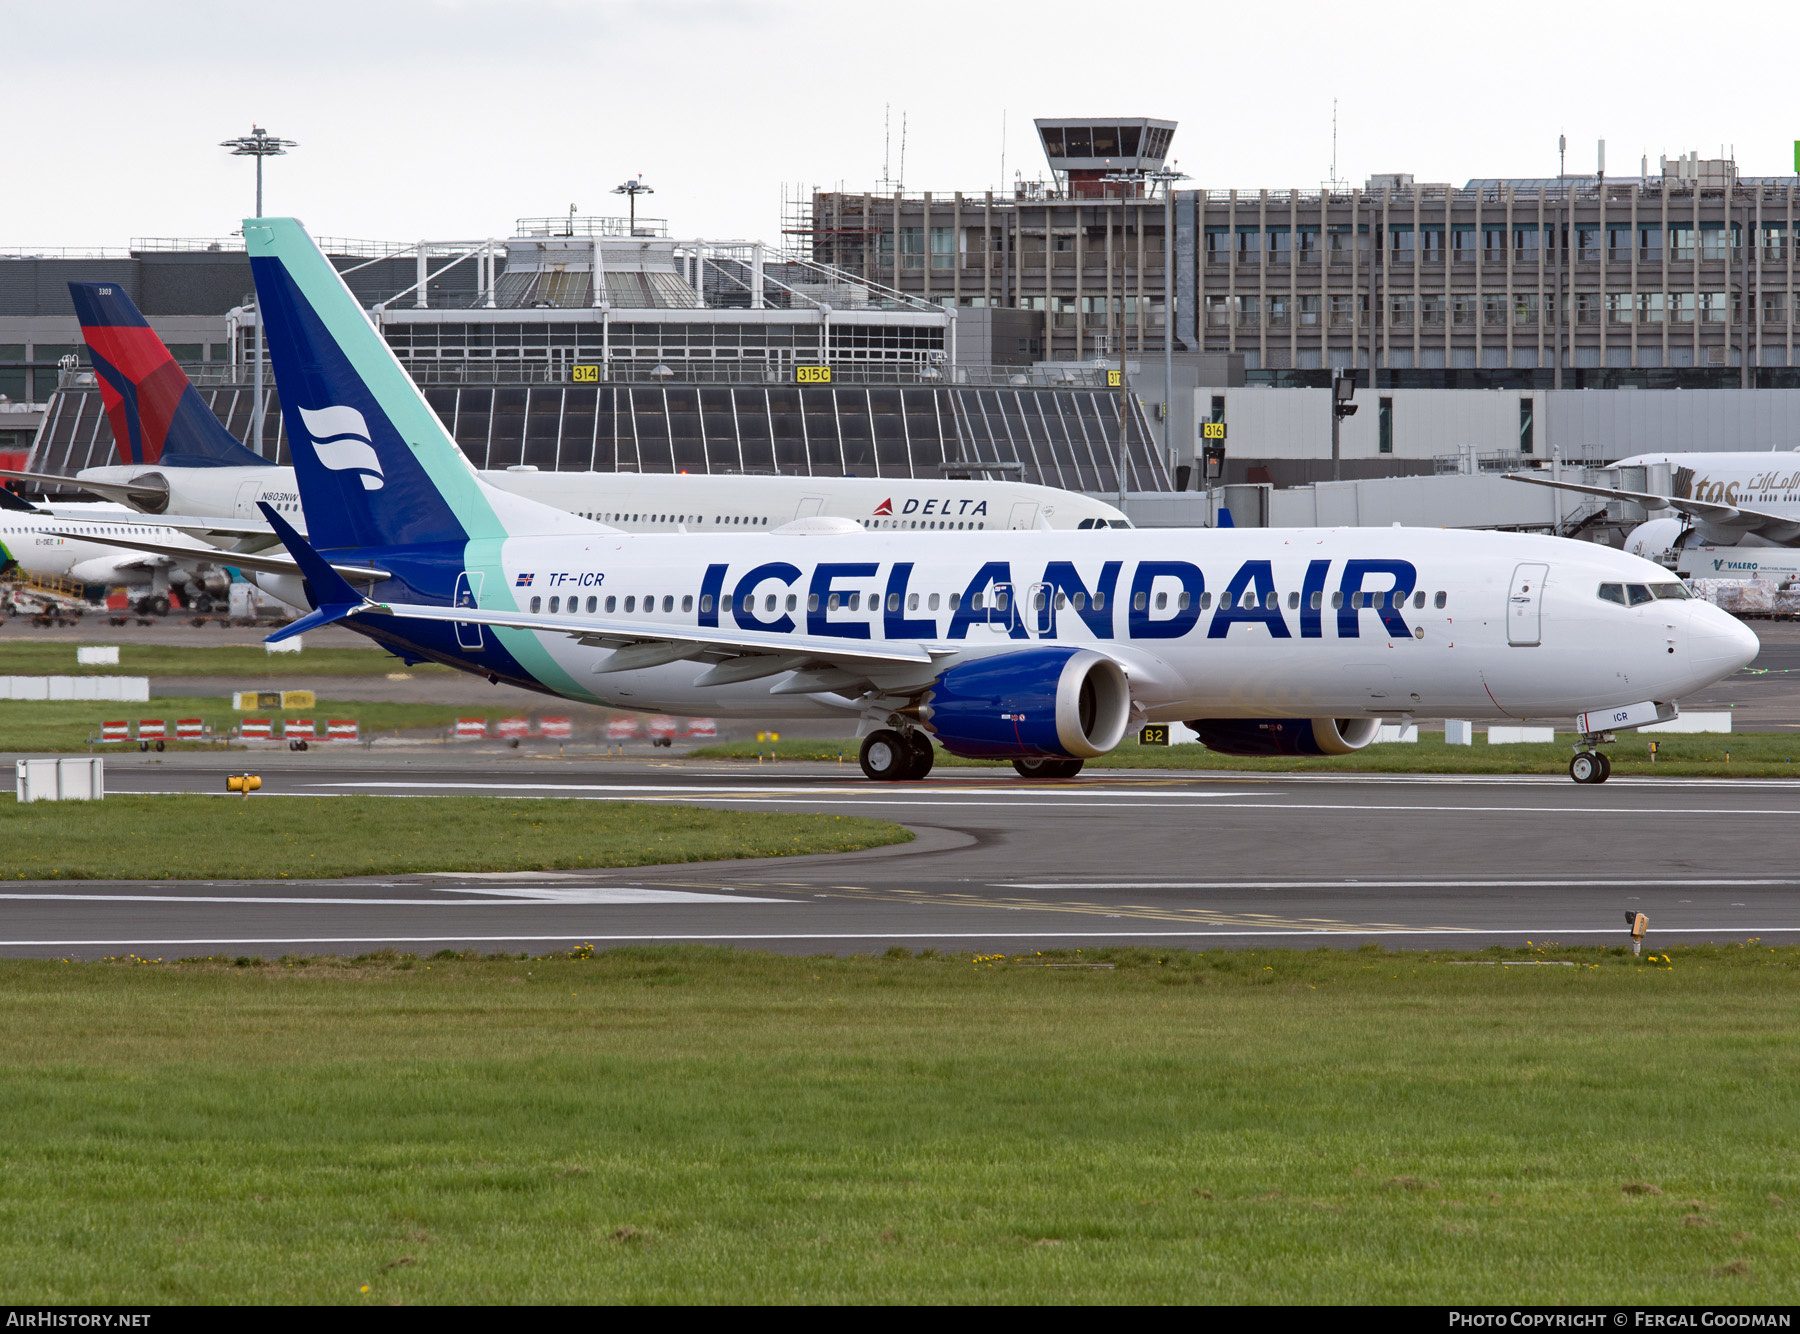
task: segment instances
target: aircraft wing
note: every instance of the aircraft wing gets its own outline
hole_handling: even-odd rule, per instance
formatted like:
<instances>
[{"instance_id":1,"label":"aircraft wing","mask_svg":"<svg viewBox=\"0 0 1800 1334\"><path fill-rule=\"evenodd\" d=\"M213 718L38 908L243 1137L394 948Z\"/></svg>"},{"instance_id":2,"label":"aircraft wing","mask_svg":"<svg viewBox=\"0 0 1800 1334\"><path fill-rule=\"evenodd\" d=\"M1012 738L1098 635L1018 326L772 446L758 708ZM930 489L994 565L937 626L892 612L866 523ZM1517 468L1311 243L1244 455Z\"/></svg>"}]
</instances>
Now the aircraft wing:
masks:
<instances>
[{"instance_id":1,"label":"aircraft wing","mask_svg":"<svg viewBox=\"0 0 1800 1334\"><path fill-rule=\"evenodd\" d=\"M277 574L301 574L301 567L291 557L230 551L215 547L201 547L158 542L137 538L105 537L92 533L56 532L56 536L212 564L233 566ZM331 568L346 580L368 584L379 583L392 577L390 572L374 567L332 564Z\"/></svg>"},{"instance_id":2,"label":"aircraft wing","mask_svg":"<svg viewBox=\"0 0 1800 1334\"><path fill-rule=\"evenodd\" d=\"M1649 509L1671 508L1697 521L1722 527L1739 528L1783 544L1792 544L1800 535L1800 516L1775 514L1743 507L1563 481L1509 472L1507 479L1563 490L1631 502Z\"/></svg>"},{"instance_id":3,"label":"aircraft wing","mask_svg":"<svg viewBox=\"0 0 1800 1334\"><path fill-rule=\"evenodd\" d=\"M365 602L349 614L383 614L410 618L565 634L589 646L610 647L625 660L615 667L609 659L599 664L596 671L625 670L690 659L732 659L730 673L721 672L718 684L794 670L808 664L828 664L863 670L882 667L927 666L950 651L931 651L918 644L871 643L818 636L712 629L538 613L484 611L474 608L419 604Z\"/></svg>"},{"instance_id":4,"label":"aircraft wing","mask_svg":"<svg viewBox=\"0 0 1800 1334\"><path fill-rule=\"evenodd\" d=\"M72 512L67 506L43 505L37 511L65 520L86 523L143 526L149 524L204 536L211 534L227 539L272 536L272 530L266 523L251 519L136 513L125 515L119 514L93 515L84 511Z\"/></svg>"}]
</instances>

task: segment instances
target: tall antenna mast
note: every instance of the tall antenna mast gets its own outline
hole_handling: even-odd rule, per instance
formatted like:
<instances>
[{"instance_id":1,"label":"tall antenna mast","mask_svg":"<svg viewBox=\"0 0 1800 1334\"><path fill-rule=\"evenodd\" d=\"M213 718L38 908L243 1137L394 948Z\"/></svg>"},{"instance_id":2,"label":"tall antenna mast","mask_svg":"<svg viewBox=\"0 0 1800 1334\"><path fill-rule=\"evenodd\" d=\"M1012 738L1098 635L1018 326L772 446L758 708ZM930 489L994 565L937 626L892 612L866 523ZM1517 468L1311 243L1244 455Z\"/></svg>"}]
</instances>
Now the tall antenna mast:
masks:
<instances>
[{"instance_id":1,"label":"tall antenna mast","mask_svg":"<svg viewBox=\"0 0 1800 1334\"><path fill-rule=\"evenodd\" d=\"M906 173L905 165L907 134L907 113L903 108L902 119L902 139L900 148L898 188L904 192L905 186L904 182Z\"/></svg>"},{"instance_id":2,"label":"tall antenna mast","mask_svg":"<svg viewBox=\"0 0 1800 1334\"><path fill-rule=\"evenodd\" d=\"M1007 118L1007 112L1003 107L1002 120L1002 138L1000 158L1000 184L1004 190L1006 179Z\"/></svg>"},{"instance_id":3,"label":"tall antenna mast","mask_svg":"<svg viewBox=\"0 0 1800 1334\"><path fill-rule=\"evenodd\" d=\"M884 190L891 184L891 103L884 103L884 153L883 170L881 184Z\"/></svg>"},{"instance_id":4,"label":"tall antenna mast","mask_svg":"<svg viewBox=\"0 0 1800 1334\"><path fill-rule=\"evenodd\" d=\"M1330 178L1325 184L1326 193L1338 193L1346 183L1339 180L1338 175L1338 99L1334 98L1332 113Z\"/></svg>"}]
</instances>

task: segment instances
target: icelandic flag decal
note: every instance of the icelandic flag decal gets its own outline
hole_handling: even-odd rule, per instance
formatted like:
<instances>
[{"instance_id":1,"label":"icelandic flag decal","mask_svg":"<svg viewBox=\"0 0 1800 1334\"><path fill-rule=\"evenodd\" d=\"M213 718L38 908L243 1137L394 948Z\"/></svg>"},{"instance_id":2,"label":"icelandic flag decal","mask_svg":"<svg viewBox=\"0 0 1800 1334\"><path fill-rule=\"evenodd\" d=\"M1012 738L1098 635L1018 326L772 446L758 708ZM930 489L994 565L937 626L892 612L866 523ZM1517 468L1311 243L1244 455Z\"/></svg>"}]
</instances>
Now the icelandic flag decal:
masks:
<instances>
[{"instance_id":1,"label":"icelandic flag decal","mask_svg":"<svg viewBox=\"0 0 1800 1334\"><path fill-rule=\"evenodd\" d=\"M877 516L894 514L890 497L879 504L872 513Z\"/></svg>"},{"instance_id":2,"label":"icelandic flag decal","mask_svg":"<svg viewBox=\"0 0 1800 1334\"><path fill-rule=\"evenodd\" d=\"M532 585L534 578L534 573L520 573L515 580L515 587L528 587Z\"/></svg>"}]
</instances>

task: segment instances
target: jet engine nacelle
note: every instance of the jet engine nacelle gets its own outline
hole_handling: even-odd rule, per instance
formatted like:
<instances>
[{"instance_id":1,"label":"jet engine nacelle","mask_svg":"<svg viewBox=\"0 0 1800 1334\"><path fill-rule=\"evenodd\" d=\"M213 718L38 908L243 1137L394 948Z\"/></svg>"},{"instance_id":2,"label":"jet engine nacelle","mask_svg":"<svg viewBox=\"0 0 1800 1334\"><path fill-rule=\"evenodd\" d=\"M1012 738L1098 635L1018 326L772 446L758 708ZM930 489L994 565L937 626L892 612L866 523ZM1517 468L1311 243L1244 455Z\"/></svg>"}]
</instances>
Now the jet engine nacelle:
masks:
<instances>
[{"instance_id":1,"label":"jet engine nacelle","mask_svg":"<svg viewBox=\"0 0 1800 1334\"><path fill-rule=\"evenodd\" d=\"M87 585L111 585L145 580L145 573L138 565L138 558L122 555L105 555L74 563L68 570L68 577ZM133 566L129 569L121 568L129 562Z\"/></svg>"},{"instance_id":2,"label":"jet engine nacelle","mask_svg":"<svg viewBox=\"0 0 1800 1334\"><path fill-rule=\"evenodd\" d=\"M1679 548L1686 526L1680 518L1658 518L1646 521L1633 529L1625 539L1624 548L1626 553L1659 562L1669 552Z\"/></svg>"},{"instance_id":3,"label":"jet engine nacelle","mask_svg":"<svg viewBox=\"0 0 1800 1334\"><path fill-rule=\"evenodd\" d=\"M948 752L967 758L1005 759L1047 757L1087 759L1107 753L1123 740L1130 713L1130 689L1123 670L1112 659L1087 649L1043 646L974 659L945 671L922 700L919 716Z\"/></svg>"},{"instance_id":4,"label":"jet engine nacelle","mask_svg":"<svg viewBox=\"0 0 1800 1334\"><path fill-rule=\"evenodd\" d=\"M1237 756L1325 756L1349 754L1366 747L1375 739L1382 721L1379 717L1329 718L1302 719L1202 719L1187 722L1207 748L1219 753Z\"/></svg>"}]
</instances>

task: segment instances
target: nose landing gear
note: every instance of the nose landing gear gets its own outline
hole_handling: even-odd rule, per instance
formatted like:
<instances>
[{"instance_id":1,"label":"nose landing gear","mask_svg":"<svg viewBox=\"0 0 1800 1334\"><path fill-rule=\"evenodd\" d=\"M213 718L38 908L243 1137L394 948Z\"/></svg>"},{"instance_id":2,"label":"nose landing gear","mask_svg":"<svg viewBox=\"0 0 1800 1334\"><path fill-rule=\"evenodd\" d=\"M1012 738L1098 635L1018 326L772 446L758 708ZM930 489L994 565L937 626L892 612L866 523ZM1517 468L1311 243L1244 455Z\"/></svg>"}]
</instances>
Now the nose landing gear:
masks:
<instances>
[{"instance_id":1,"label":"nose landing gear","mask_svg":"<svg viewBox=\"0 0 1800 1334\"><path fill-rule=\"evenodd\" d=\"M1613 742L1616 738L1610 733L1584 734L1577 743L1577 750L1569 765L1570 778L1578 784L1603 784L1610 776L1612 769L1609 757L1597 748L1601 744Z\"/></svg>"}]
</instances>

